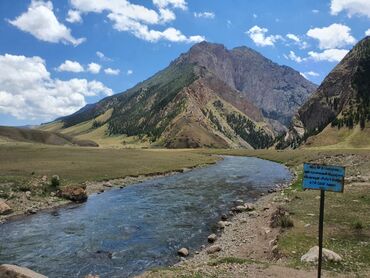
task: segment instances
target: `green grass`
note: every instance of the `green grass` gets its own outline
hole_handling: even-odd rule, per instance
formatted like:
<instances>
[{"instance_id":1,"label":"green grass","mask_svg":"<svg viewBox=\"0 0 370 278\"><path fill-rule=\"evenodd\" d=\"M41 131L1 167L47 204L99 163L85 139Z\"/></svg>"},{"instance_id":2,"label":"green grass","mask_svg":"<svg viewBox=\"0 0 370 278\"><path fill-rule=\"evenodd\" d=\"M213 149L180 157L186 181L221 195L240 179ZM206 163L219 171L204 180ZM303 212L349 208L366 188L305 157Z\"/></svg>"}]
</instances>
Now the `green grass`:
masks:
<instances>
[{"instance_id":1,"label":"green grass","mask_svg":"<svg viewBox=\"0 0 370 278\"><path fill-rule=\"evenodd\" d=\"M266 264L255 260L243 258L235 257L223 257L213 260L212 259L209 263L208 261L208 265L212 266L216 266L222 264Z\"/></svg>"},{"instance_id":2,"label":"green grass","mask_svg":"<svg viewBox=\"0 0 370 278\"><path fill-rule=\"evenodd\" d=\"M58 175L61 179L61 185L72 183L81 183L87 181L98 181L124 177L128 176L151 175L180 170L184 168L205 164L214 163L218 158L185 150L161 150L113 149L87 148L53 146L30 144L16 143L18 144L4 144L0 145L0 183L12 182L21 184L25 181L35 177Z\"/></svg>"}]
</instances>

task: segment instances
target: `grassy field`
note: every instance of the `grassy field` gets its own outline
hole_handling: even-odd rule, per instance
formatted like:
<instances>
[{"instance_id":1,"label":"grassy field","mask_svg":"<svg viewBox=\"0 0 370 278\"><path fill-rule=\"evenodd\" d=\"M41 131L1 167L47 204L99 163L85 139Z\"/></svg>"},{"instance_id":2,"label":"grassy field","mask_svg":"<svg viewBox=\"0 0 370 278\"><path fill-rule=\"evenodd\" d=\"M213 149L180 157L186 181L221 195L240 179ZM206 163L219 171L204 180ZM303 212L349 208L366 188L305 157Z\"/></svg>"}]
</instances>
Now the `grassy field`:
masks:
<instances>
[{"instance_id":1,"label":"grassy field","mask_svg":"<svg viewBox=\"0 0 370 278\"><path fill-rule=\"evenodd\" d=\"M114 149L67 147L17 143L0 144L0 182L23 181L34 176L46 176L59 175L63 184L70 183L80 183L86 181L97 181L132 176L155 174L179 170L188 167L192 167L203 164L214 163L218 159L206 154L202 154L186 150L156 150L122 149L118 150Z\"/></svg>"}]
</instances>

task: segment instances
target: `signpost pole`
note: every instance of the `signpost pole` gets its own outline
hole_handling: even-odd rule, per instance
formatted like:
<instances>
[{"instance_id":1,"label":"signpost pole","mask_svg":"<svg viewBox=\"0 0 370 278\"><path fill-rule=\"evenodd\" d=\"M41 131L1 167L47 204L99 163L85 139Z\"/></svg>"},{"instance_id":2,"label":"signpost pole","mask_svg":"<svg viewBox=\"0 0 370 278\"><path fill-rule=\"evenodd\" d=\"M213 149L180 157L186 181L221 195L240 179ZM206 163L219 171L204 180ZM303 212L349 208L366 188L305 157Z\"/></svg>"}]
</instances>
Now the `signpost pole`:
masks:
<instances>
[{"instance_id":1,"label":"signpost pole","mask_svg":"<svg viewBox=\"0 0 370 278\"><path fill-rule=\"evenodd\" d=\"M318 278L321 278L322 258L323 238L323 230L324 214L324 210L325 194L325 190L320 189L320 207L319 226L319 246L318 265Z\"/></svg>"}]
</instances>

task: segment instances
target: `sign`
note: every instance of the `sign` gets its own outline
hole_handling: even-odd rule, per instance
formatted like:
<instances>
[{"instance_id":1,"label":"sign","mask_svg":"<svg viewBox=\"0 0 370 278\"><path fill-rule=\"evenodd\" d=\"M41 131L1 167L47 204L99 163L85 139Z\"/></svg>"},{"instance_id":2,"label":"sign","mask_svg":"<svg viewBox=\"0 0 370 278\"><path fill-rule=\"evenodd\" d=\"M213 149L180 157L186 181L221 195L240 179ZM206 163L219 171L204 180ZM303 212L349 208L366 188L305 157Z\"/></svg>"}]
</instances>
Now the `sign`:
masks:
<instances>
[{"instance_id":1,"label":"sign","mask_svg":"<svg viewBox=\"0 0 370 278\"><path fill-rule=\"evenodd\" d=\"M305 163L304 166L303 189L311 189L328 191L339 192L343 192L344 184L345 168L340 166L321 165L317 164Z\"/></svg>"},{"instance_id":2,"label":"sign","mask_svg":"<svg viewBox=\"0 0 370 278\"><path fill-rule=\"evenodd\" d=\"M340 192L342 193L344 188L344 184L345 168L340 166L326 165L315 164L309 163L304 163L304 167L303 185L302 183L303 189L309 189L320 190L320 205L319 228L319 243L318 266L318 278L321 278L322 259L323 237L324 209L325 197L325 191Z\"/></svg>"}]
</instances>

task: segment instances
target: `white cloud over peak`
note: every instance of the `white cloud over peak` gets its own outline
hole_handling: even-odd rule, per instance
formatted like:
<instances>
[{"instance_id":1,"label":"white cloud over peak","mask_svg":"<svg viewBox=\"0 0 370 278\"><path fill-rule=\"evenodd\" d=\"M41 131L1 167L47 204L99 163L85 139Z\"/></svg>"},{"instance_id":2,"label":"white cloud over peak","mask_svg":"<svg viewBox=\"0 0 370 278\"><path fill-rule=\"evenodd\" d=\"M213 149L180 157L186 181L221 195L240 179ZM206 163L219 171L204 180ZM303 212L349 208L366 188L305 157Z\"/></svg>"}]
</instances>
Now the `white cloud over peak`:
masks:
<instances>
[{"instance_id":1,"label":"white cloud over peak","mask_svg":"<svg viewBox=\"0 0 370 278\"><path fill-rule=\"evenodd\" d=\"M83 72L84 70L83 66L79 63L77 61L73 61L67 60L61 64L57 69L59 71L72 72L76 73Z\"/></svg>"},{"instance_id":2,"label":"white cloud over peak","mask_svg":"<svg viewBox=\"0 0 370 278\"><path fill-rule=\"evenodd\" d=\"M319 49L328 49L339 48L343 47L347 45L352 45L356 43L356 39L350 34L351 30L348 26L341 24L335 23L327 27L319 28L315 28L308 30L307 35L312 38L319 40Z\"/></svg>"},{"instance_id":3,"label":"white cloud over peak","mask_svg":"<svg viewBox=\"0 0 370 278\"><path fill-rule=\"evenodd\" d=\"M265 36L268 31L268 29L266 28L262 28L256 25L255 25L246 32L252 40L257 46L263 46L261 47L268 46L274 46L275 42L284 39L279 35L273 35Z\"/></svg>"},{"instance_id":4,"label":"white cloud over peak","mask_svg":"<svg viewBox=\"0 0 370 278\"><path fill-rule=\"evenodd\" d=\"M77 39L72 36L71 30L61 23L57 19L53 11L53 7L52 2L48 1L46 2L42 1L32 0L32 1L27 11L19 16L13 20L9 20L9 23L21 30L29 33L38 39L44 41L54 43L63 42L61 43L70 44L76 46L80 44L85 41L85 38L79 38Z\"/></svg>"},{"instance_id":5,"label":"white cloud over peak","mask_svg":"<svg viewBox=\"0 0 370 278\"><path fill-rule=\"evenodd\" d=\"M320 61L337 62L341 61L344 57L349 51L350 50L342 49L327 49L322 52L318 53L318 52L311 51L308 53L309 57L315 61Z\"/></svg>"},{"instance_id":6,"label":"white cloud over peak","mask_svg":"<svg viewBox=\"0 0 370 278\"><path fill-rule=\"evenodd\" d=\"M370 29L366 30L368 31L365 31L365 36L370 36Z\"/></svg>"},{"instance_id":7,"label":"white cloud over peak","mask_svg":"<svg viewBox=\"0 0 370 278\"><path fill-rule=\"evenodd\" d=\"M346 12L349 17L351 17L354 15L359 15L366 16L370 18L370 1L368 0L331 0L331 5L330 7L332 16L333 15L337 15L341 12Z\"/></svg>"},{"instance_id":8,"label":"white cloud over peak","mask_svg":"<svg viewBox=\"0 0 370 278\"><path fill-rule=\"evenodd\" d=\"M90 63L88 66L88 71L94 74L98 74L99 73L101 69L101 65L100 65L96 63Z\"/></svg>"},{"instance_id":9,"label":"white cloud over peak","mask_svg":"<svg viewBox=\"0 0 370 278\"><path fill-rule=\"evenodd\" d=\"M89 96L104 95L112 95L113 91L102 83L98 81L89 81L85 79L73 79L65 81L51 78L50 74L46 68L44 59L37 57L29 57L6 54L0 56L0 113L8 114L21 119L28 119L51 120L57 117L64 116L75 112L86 104L85 97Z\"/></svg>"},{"instance_id":10,"label":"white cloud over peak","mask_svg":"<svg viewBox=\"0 0 370 278\"><path fill-rule=\"evenodd\" d=\"M306 59L301 57L297 55L296 54L294 51L289 51L291 52L287 55L284 55L285 58L296 62L299 63L300 63L306 60Z\"/></svg>"},{"instance_id":11,"label":"white cloud over peak","mask_svg":"<svg viewBox=\"0 0 370 278\"><path fill-rule=\"evenodd\" d=\"M215 13L213 12L194 12L194 17L198 18L213 19L215 18Z\"/></svg>"},{"instance_id":12,"label":"white cloud over peak","mask_svg":"<svg viewBox=\"0 0 370 278\"><path fill-rule=\"evenodd\" d=\"M312 71L309 71L304 73L309 76L316 77L320 76L320 74L316 72Z\"/></svg>"},{"instance_id":13,"label":"white cloud over peak","mask_svg":"<svg viewBox=\"0 0 370 278\"><path fill-rule=\"evenodd\" d=\"M122 32L128 32L132 34L136 37L151 42L156 42L160 40L167 40L173 42L183 42L188 43L204 41L204 36L185 36L180 30L170 27L162 31L150 29L148 25L162 25L167 23L173 21L176 17L172 9L176 8L185 10L188 7L186 1L182 0L154 0L153 4L159 11L154 10L138 4L133 4L127 0L97 0L93 1L87 0L71 0L71 4L74 9L82 13L98 13L107 12L107 17L113 24L113 28Z\"/></svg>"},{"instance_id":14,"label":"white cloud over peak","mask_svg":"<svg viewBox=\"0 0 370 278\"><path fill-rule=\"evenodd\" d=\"M66 19L67 22L74 23L82 22L82 18L80 12L78 11L73 10L69 10L68 13L68 15Z\"/></svg>"},{"instance_id":15,"label":"white cloud over peak","mask_svg":"<svg viewBox=\"0 0 370 278\"><path fill-rule=\"evenodd\" d=\"M120 74L120 70L118 69L117 69L108 68L104 69L104 72L108 75L118 75Z\"/></svg>"}]
</instances>

